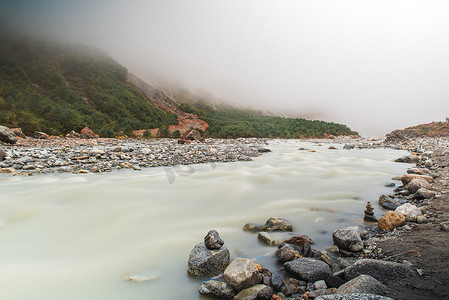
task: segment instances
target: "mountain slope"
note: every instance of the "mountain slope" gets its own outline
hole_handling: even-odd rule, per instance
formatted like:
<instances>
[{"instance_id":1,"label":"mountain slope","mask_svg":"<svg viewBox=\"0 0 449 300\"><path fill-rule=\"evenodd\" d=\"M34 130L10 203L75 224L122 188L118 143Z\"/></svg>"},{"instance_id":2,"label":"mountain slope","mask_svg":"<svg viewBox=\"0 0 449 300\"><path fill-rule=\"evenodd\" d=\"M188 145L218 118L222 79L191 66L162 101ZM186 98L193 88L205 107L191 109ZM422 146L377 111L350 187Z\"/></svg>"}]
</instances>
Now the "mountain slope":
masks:
<instances>
[{"instance_id":1,"label":"mountain slope","mask_svg":"<svg viewBox=\"0 0 449 300\"><path fill-rule=\"evenodd\" d=\"M45 42L18 37L13 38L4 33L0 33L0 124L12 127L21 127L26 134L31 135L35 130L44 131L53 135L63 135L72 130L78 131L86 125L102 136L112 136L119 132L130 133L136 129L146 129L177 124L177 116L150 103L142 93L127 81L127 70L102 52L81 46L61 46Z\"/></svg>"}]
</instances>

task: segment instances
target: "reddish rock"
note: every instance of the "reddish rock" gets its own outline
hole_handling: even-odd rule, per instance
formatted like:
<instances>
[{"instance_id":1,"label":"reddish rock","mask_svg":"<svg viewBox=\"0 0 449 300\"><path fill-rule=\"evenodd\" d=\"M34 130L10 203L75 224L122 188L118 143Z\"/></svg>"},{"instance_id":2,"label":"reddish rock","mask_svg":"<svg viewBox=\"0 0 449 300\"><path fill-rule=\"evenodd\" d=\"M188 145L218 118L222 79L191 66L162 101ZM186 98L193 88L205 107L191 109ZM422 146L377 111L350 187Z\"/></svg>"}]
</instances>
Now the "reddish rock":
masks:
<instances>
[{"instance_id":1,"label":"reddish rock","mask_svg":"<svg viewBox=\"0 0 449 300\"><path fill-rule=\"evenodd\" d=\"M27 138L23 132L22 132L21 128L11 128L11 129L18 138L22 138L25 139Z\"/></svg>"},{"instance_id":2,"label":"reddish rock","mask_svg":"<svg viewBox=\"0 0 449 300\"><path fill-rule=\"evenodd\" d=\"M194 141L198 141L201 140L201 135L199 131L195 130L190 130L186 131L182 138L183 139Z\"/></svg>"},{"instance_id":3,"label":"reddish rock","mask_svg":"<svg viewBox=\"0 0 449 300\"><path fill-rule=\"evenodd\" d=\"M406 174L401 177L401 180L404 186L408 184L408 183L414 179L422 179L428 182L428 183L432 183L434 180L431 176L414 174Z\"/></svg>"},{"instance_id":4,"label":"reddish rock","mask_svg":"<svg viewBox=\"0 0 449 300\"><path fill-rule=\"evenodd\" d=\"M405 225L405 216L399 213L392 211L388 211L379 219L378 224L378 228L382 230L390 231L398 227Z\"/></svg>"},{"instance_id":5,"label":"reddish rock","mask_svg":"<svg viewBox=\"0 0 449 300\"><path fill-rule=\"evenodd\" d=\"M49 138L48 134L47 134L43 132L35 131L34 136L35 139L49 139Z\"/></svg>"},{"instance_id":6,"label":"reddish rock","mask_svg":"<svg viewBox=\"0 0 449 300\"><path fill-rule=\"evenodd\" d=\"M98 138L99 137L98 135L93 133L93 132L90 128L86 127L82 129L80 135L81 138L86 139Z\"/></svg>"}]
</instances>

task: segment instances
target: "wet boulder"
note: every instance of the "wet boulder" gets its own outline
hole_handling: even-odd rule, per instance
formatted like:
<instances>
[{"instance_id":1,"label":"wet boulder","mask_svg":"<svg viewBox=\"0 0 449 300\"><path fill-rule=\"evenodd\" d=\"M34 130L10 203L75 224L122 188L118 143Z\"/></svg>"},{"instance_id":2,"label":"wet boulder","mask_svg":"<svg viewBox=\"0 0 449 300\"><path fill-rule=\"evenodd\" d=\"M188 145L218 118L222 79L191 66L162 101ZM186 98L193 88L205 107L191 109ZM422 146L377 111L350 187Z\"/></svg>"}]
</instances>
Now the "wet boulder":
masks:
<instances>
[{"instance_id":1,"label":"wet boulder","mask_svg":"<svg viewBox=\"0 0 449 300\"><path fill-rule=\"evenodd\" d=\"M421 188L417 190L413 196L413 199L420 200L426 199L430 199L434 197L436 193L428 189L424 188Z\"/></svg>"},{"instance_id":2,"label":"wet boulder","mask_svg":"<svg viewBox=\"0 0 449 300\"><path fill-rule=\"evenodd\" d=\"M236 295L236 291L230 286L224 282L217 281L215 280L210 280L208 281L204 281L199 288L199 293L202 295L217 298L232 298Z\"/></svg>"},{"instance_id":3,"label":"wet boulder","mask_svg":"<svg viewBox=\"0 0 449 300\"><path fill-rule=\"evenodd\" d=\"M416 222L418 216L422 216L422 214L419 208L412 204L408 203L407 203L398 207L395 211L396 212L401 214L405 216L406 221L411 221Z\"/></svg>"},{"instance_id":4,"label":"wet boulder","mask_svg":"<svg viewBox=\"0 0 449 300\"><path fill-rule=\"evenodd\" d=\"M188 265L188 269L187 271L189 275L197 277L206 277L215 276L221 274L226 268L229 264L230 260L230 253L224 244L220 249L208 249L204 243L198 243L192 250L189 256Z\"/></svg>"},{"instance_id":5,"label":"wet boulder","mask_svg":"<svg viewBox=\"0 0 449 300\"><path fill-rule=\"evenodd\" d=\"M12 130L7 127L3 126L0 126L0 141L10 144L14 144L17 142L17 138L15 134Z\"/></svg>"},{"instance_id":6,"label":"wet boulder","mask_svg":"<svg viewBox=\"0 0 449 300\"><path fill-rule=\"evenodd\" d=\"M259 271L255 264L249 259L241 258L237 258L225 269L224 274L224 278L226 282L238 291L248 288L256 284L260 283L263 279L263 275L259 273Z\"/></svg>"},{"instance_id":7,"label":"wet boulder","mask_svg":"<svg viewBox=\"0 0 449 300\"><path fill-rule=\"evenodd\" d=\"M385 292L386 288L383 284L371 276L369 275L361 275L353 279L340 286L337 290L337 294L363 293L382 294Z\"/></svg>"},{"instance_id":8,"label":"wet boulder","mask_svg":"<svg viewBox=\"0 0 449 300\"><path fill-rule=\"evenodd\" d=\"M219 249L223 246L224 242L220 237L217 231L215 230L210 230L206 236L205 235L204 242L205 244L208 249Z\"/></svg>"},{"instance_id":9,"label":"wet boulder","mask_svg":"<svg viewBox=\"0 0 449 300\"><path fill-rule=\"evenodd\" d=\"M344 270L344 278L347 280L351 280L361 275L369 275L379 281L383 283L393 279L404 278L411 276L416 275L416 272L410 266L403 264L393 262L377 260L373 259L361 259L352 265L348 267Z\"/></svg>"},{"instance_id":10,"label":"wet boulder","mask_svg":"<svg viewBox=\"0 0 449 300\"><path fill-rule=\"evenodd\" d=\"M282 263L293 260L297 258L302 257L301 252L298 246L290 244L284 244L279 247L279 249L275 251L275 255L278 261Z\"/></svg>"},{"instance_id":11,"label":"wet boulder","mask_svg":"<svg viewBox=\"0 0 449 300\"><path fill-rule=\"evenodd\" d=\"M266 232L259 232L257 236L258 240L265 244L269 246L278 246L283 243L282 242Z\"/></svg>"},{"instance_id":12,"label":"wet boulder","mask_svg":"<svg viewBox=\"0 0 449 300\"><path fill-rule=\"evenodd\" d=\"M99 136L93 132L90 128L86 127L85 127L81 130L80 135L80 137L83 139L91 139L98 138Z\"/></svg>"},{"instance_id":13,"label":"wet boulder","mask_svg":"<svg viewBox=\"0 0 449 300\"><path fill-rule=\"evenodd\" d=\"M406 186L406 189L412 194L418 191L419 189L424 188L429 190L432 189L432 188L428 181L418 178L414 178L416 179L412 179Z\"/></svg>"},{"instance_id":14,"label":"wet boulder","mask_svg":"<svg viewBox=\"0 0 449 300\"><path fill-rule=\"evenodd\" d=\"M27 138L25 134L22 132L21 128L11 128L11 130L15 135L15 136L20 138L25 139Z\"/></svg>"},{"instance_id":15,"label":"wet boulder","mask_svg":"<svg viewBox=\"0 0 449 300\"><path fill-rule=\"evenodd\" d=\"M303 257L289 262L284 263L284 267L287 272L293 277L300 280L304 280L307 282L314 282L320 280L324 280L332 274L330 267L323 261L310 258Z\"/></svg>"},{"instance_id":16,"label":"wet boulder","mask_svg":"<svg viewBox=\"0 0 449 300\"><path fill-rule=\"evenodd\" d=\"M293 231L293 228L291 224L286 220L282 218L278 217L270 217L262 228L262 231L268 231L266 232L277 231Z\"/></svg>"},{"instance_id":17,"label":"wet boulder","mask_svg":"<svg viewBox=\"0 0 449 300\"><path fill-rule=\"evenodd\" d=\"M332 235L335 246L336 245L341 249L347 250L353 252L357 252L362 250L364 245L360 235L360 231L357 226L348 227L343 229L338 229L334 231Z\"/></svg>"}]
</instances>

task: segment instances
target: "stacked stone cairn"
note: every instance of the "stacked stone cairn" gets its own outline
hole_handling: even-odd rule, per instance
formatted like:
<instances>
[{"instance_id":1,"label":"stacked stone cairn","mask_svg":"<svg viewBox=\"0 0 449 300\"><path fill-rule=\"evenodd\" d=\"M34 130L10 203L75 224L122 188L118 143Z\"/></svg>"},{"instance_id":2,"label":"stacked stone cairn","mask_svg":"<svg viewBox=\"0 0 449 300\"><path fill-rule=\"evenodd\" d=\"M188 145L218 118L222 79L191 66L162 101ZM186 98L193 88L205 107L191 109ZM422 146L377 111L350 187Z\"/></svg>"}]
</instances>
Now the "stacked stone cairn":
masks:
<instances>
[{"instance_id":1,"label":"stacked stone cairn","mask_svg":"<svg viewBox=\"0 0 449 300\"><path fill-rule=\"evenodd\" d=\"M374 207L370 204L372 203L368 201L366 206L366 210L364 212L364 221L371 222L376 222L378 221L376 217L374 215L374 211L373 213Z\"/></svg>"}]
</instances>

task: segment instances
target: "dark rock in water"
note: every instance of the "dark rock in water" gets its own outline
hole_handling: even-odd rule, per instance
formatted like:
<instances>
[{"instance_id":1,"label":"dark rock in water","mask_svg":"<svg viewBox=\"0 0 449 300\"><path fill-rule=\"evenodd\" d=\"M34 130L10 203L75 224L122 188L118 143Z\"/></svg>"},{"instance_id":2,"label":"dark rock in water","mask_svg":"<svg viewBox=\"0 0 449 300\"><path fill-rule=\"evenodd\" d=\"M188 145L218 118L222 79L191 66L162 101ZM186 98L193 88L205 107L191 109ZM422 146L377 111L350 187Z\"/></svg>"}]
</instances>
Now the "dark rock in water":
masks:
<instances>
[{"instance_id":1,"label":"dark rock in water","mask_svg":"<svg viewBox=\"0 0 449 300\"><path fill-rule=\"evenodd\" d=\"M361 238L359 229L356 225L351 227L349 227L342 229L338 229L334 231L332 235L335 246L336 245L341 249L342 249L354 252L361 251L363 248L363 242Z\"/></svg>"},{"instance_id":2,"label":"dark rock in water","mask_svg":"<svg viewBox=\"0 0 449 300\"><path fill-rule=\"evenodd\" d=\"M37 139L49 139L49 138L48 134L47 134L43 132L35 131L34 134L34 138Z\"/></svg>"},{"instance_id":3,"label":"dark rock in water","mask_svg":"<svg viewBox=\"0 0 449 300\"><path fill-rule=\"evenodd\" d=\"M319 280L323 280L333 274L330 268L325 262L311 258L307 258L303 257L296 260L285 263L284 267L287 272L295 278L309 282L314 282Z\"/></svg>"},{"instance_id":4,"label":"dark rock in water","mask_svg":"<svg viewBox=\"0 0 449 300\"><path fill-rule=\"evenodd\" d=\"M361 275L357 277L340 286L337 290L337 294L363 293L382 294L385 292L386 288L384 285L370 275Z\"/></svg>"},{"instance_id":5,"label":"dark rock in water","mask_svg":"<svg viewBox=\"0 0 449 300\"><path fill-rule=\"evenodd\" d=\"M430 199L435 196L435 193L432 191L425 188L421 188L416 191L417 192L413 195L413 199L419 200L426 199Z\"/></svg>"},{"instance_id":6,"label":"dark rock in water","mask_svg":"<svg viewBox=\"0 0 449 300\"><path fill-rule=\"evenodd\" d=\"M14 144L17 142L17 138L13 131L7 127L4 126L0 126L0 141L10 144Z\"/></svg>"},{"instance_id":7,"label":"dark rock in water","mask_svg":"<svg viewBox=\"0 0 449 300\"><path fill-rule=\"evenodd\" d=\"M278 261L282 263L293 260L302 256L299 247L295 245L288 244L284 244L279 247L279 249L275 251L275 255Z\"/></svg>"},{"instance_id":8,"label":"dark rock in water","mask_svg":"<svg viewBox=\"0 0 449 300\"><path fill-rule=\"evenodd\" d=\"M268 287L262 284L257 284L253 286L252 286L241 291L236 295L235 295L233 299L236 300L256 300L258 296L259 292Z\"/></svg>"},{"instance_id":9,"label":"dark rock in water","mask_svg":"<svg viewBox=\"0 0 449 300\"><path fill-rule=\"evenodd\" d=\"M292 254L296 257L304 256L305 257L311 257L312 251L311 245L314 242L306 235L300 235L298 236L294 236L284 241L280 246L278 251L276 251L276 257L282 262L281 256L286 258L284 259L293 260L294 258L289 258ZM283 247L286 245L291 245L288 247ZM300 256L299 254L294 252L299 252Z\"/></svg>"},{"instance_id":10,"label":"dark rock in water","mask_svg":"<svg viewBox=\"0 0 449 300\"><path fill-rule=\"evenodd\" d=\"M224 271L229 264L230 260L230 253L224 244L220 249L214 250L207 249L206 245L203 243L198 243L192 250L189 257L188 266L188 274L192 276L199 277L207 277L214 276L218 275Z\"/></svg>"},{"instance_id":11,"label":"dark rock in water","mask_svg":"<svg viewBox=\"0 0 449 300\"><path fill-rule=\"evenodd\" d=\"M269 232L274 231L293 231L293 228L291 224L286 220L279 217L270 217L262 228L262 231L267 231Z\"/></svg>"},{"instance_id":12,"label":"dark rock in water","mask_svg":"<svg viewBox=\"0 0 449 300\"><path fill-rule=\"evenodd\" d=\"M337 148L333 146L329 146L328 149L331 150L337 150Z\"/></svg>"},{"instance_id":13,"label":"dark rock in water","mask_svg":"<svg viewBox=\"0 0 449 300\"><path fill-rule=\"evenodd\" d=\"M332 275L325 279L325 281L326 285L331 288L337 288L344 284L345 282L340 278L334 275Z\"/></svg>"},{"instance_id":14,"label":"dark rock in water","mask_svg":"<svg viewBox=\"0 0 449 300\"><path fill-rule=\"evenodd\" d=\"M0 161L1 161L5 160L6 156L6 152L2 149L0 149Z\"/></svg>"},{"instance_id":15,"label":"dark rock in water","mask_svg":"<svg viewBox=\"0 0 449 300\"><path fill-rule=\"evenodd\" d=\"M260 290L257 296L257 299L264 300L270 300L272 296L275 292L273 288L270 286L268 286L261 290Z\"/></svg>"},{"instance_id":16,"label":"dark rock in water","mask_svg":"<svg viewBox=\"0 0 449 300\"><path fill-rule=\"evenodd\" d=\"M224 282L222 282L214 280L209 280L211 281L204 281L201 285L199 289L199 293L206 296L218 298L232 298L235 296L236 292L234 289Z\"/></svg>"},{"instance_id":17,"label":"dark rock in water","mask_svg":"<svg viewBox=\"0 0 449 300\"><path fill-rule=\"evenodd\" d=\"M271 281L272 279L272 284L273 288L277 291L281 291L283 283L284 278L286 273L284 269L282 269L278 271L273 273L272 276Z\"/></svg>"},{"instance_id":18,"label":"dark rock in water","mask_svg":"<svg viewBox=\"0 0 449 300\"><path fill-rule=\"evenodd\" d=\"M347 267L344 271L344 276L346 280L351 280L361 275L369 275L373 277L381 282L386 282L393 279L400 278L404 278L416 275L416 273L410 266L403 264L392 262L370 259L361 259L351 266Z\"/></svg>"},{"instance_id":19,"label":"dark rock in water","mask_svg":"<svg viewBox=\"0 0 449 300\"><path fill-rule=\"evenodd\" d=\"M378 203L381 205L386 202L394 203L395 202L394 199L388 196L383 194L383 195L380 196L378 200Z\"/></svg>"},{"instance_id":20,"label":"dark rock in water","mask_svg":"<svg viewBox=\"0 0 449 300\"><path fill-rule=\"evenodd\" d=\"M263 226L250 223L246 224L245 224L243 228L244 231L253 232L257 232L262 231L263 227Z\"/></svg>"},{"instance_id":21,"label":"dark rock in water","mask_svg":"<svg viewBox=\"0 0 449 300\"><path fill-rule=\"evenodd\" d=\"M381 204L382 207L388 210L392 210L393 212L398 206L399 208L399 204L389 202L385 202Z\"/></svg>"},{"instance_id":22,"label":"dark rock in water","mask_svg":"<svg viewBox=\"0 0 449 300\"><path fill-rule=\"evenodd\" d=\"M378 221L378 219L374 216L365 215L364 217L364 221L368 222L372 222L374 223Z\"/></svg>"},{"instance_id":23,"label":"dark rock in water","mask_svg":"<svg viewBox=\"0 0 449 300\"><path fill-rule=\"evenodd\" d=\"M354 293L352 294L337 294L321 296L320 296L314 299L316 300L395 300L392 298L373 294L361 293Z\"/></svg>"},{"instance_id":24,"label":"dark rock in water","mask_svg":"<svg viewBox=\"0 0 449 300\"><path fill-rule=\"evenodd\" d=\"M343 149L348 150L354 149L356 147L352 144L345 144L343 147Z\"/></svg>"},{"instance_id":25,"label":"dark rock in water","mask_svg":"<svg viewBox=\"0 0 449 300\"><path fill-rule=\"evenodd\" d=\"M388 187L395 187L395 183L391 182L387 183L383 186Z\"/></svg>"},{"instance_id":26,"label":"dark rock in water","mask_svg":"<svg viewBox=\"0 0 449 300\"><path fill-rule=\"evenodd\" d=\"M204 239L204 242L207 248L210 249L219 249L223 246L224 242L220 237L217 231L215 230L210 230L207 234Z\"/></svg>"},{"instance_id":27,"label":"dark rock in water","mask_svg":"<svg viewBox=\"0 0 449 300\"><path fill-rule=\"evenodd\" d=\"M258 151L260 153L264 153L271 152L271 150L266 148L259 148Z\"/></svg>"},{"instance_id":28,"label":"dark rock in water","mask_svg":"<svg viewBox=\"0 0 449 300\"><path fill-rule=\"evenodd\" d=\"M225 269L224 274L224 278L228 284L238 291L249 288L250 287L263 281L263 275L259 273L259 271L255 265L251 260L242 258L237 258Z\"/></svg>"}]
</instances>

